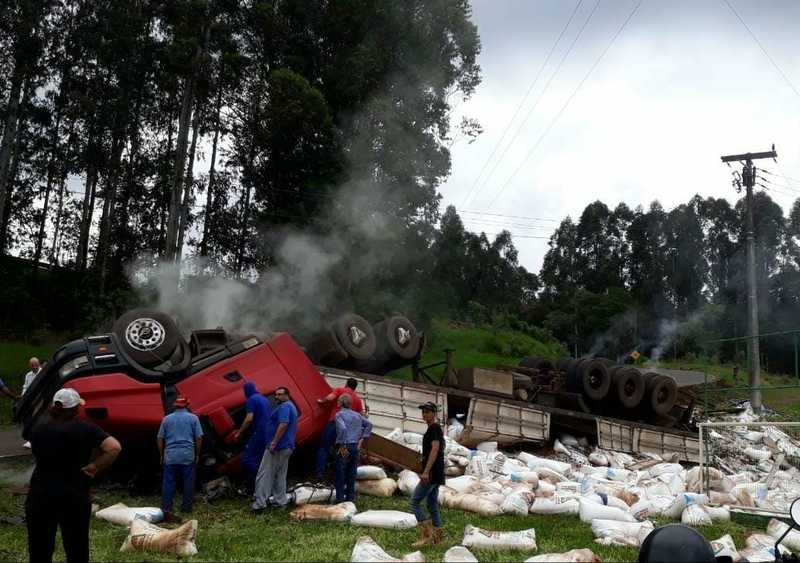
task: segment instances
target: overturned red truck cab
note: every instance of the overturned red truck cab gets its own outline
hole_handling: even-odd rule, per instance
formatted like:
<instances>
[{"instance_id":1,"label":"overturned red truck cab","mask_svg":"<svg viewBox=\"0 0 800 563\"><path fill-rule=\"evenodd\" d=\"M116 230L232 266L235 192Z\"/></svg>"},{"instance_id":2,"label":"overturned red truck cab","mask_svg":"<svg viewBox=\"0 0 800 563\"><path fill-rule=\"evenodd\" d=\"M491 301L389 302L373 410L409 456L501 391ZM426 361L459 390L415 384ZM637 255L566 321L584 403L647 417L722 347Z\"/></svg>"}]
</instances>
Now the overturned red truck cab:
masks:
<instances>
[{"instance_id":1,"label":"overturned red truck cab","mask_svg":"<svg viewBox=\"0 0 800 563\"><path fill-rule=\"evenodd\" d=\"M32 427L49 406L56 391L62 387L75 388L86 403L80 414L119 439L130 457L151 455L159 425L178 395L188 397L192 411L200 418L205 434L201 464L220 473L237 471L242 444L233 440L234 432L245 417L243 384L251 380L264 395L271 397L277 387L287 387L299 413L297 443L301 445L318 439L330 412L316 401L331 392L331 387L295 341L288 334L279 334L266 341L252 336L228 342L199 354L182 340L178 346L183 352L175 365L151 369L134 360L119 340L118 334L110 333L76 340L60 348L38 376L15 410L15 420L23 424L23 435L27 437Z\"/></svg>"}]
</instances>

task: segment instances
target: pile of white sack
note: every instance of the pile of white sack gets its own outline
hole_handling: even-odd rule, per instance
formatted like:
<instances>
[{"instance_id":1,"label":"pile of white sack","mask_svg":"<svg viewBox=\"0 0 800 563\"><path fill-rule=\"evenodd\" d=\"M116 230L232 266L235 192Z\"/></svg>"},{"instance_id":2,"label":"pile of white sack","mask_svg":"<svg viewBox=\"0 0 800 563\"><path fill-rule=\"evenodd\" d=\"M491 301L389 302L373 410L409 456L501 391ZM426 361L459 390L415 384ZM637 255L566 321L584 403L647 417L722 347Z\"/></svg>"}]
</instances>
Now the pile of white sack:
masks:
<instances>
[{"instance_id":1,"label":"pile of white sack","mask_svg":"<svg viewBox=\"0 0 800 563\"><path fill-rule=\"evenodd\" d=\"M129 533L120 549L121 552L154 552L175 555L179 557L186 557L198 554L196 539L199 521L192 519L175 529L166 529L155 525L163 520L164 515L161 509L156 507L129 507L122 502L94 512L96 518L118 525L129 528Z\"/></svg>"}]
</instances>

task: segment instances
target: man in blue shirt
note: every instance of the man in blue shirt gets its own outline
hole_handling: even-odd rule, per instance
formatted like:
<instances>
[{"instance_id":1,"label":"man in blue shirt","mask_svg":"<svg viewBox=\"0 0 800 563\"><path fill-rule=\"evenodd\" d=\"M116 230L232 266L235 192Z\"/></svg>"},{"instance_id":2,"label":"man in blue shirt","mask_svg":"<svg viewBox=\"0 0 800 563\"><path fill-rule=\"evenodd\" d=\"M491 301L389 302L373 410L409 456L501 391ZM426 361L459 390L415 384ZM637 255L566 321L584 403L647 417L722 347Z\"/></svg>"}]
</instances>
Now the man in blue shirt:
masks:
<instances>
[{"instance_id":1,"label":"man in blue shirt","mask_svg":"<svg viewBox=\"0 0 800 563\"><path fill-rule=\"evenodd\" d=\"M255 481L260 463L267 445L267 435L268 421L272 408L266 397L257 390L256 385L252 382L246 382L244 386L246 415L244 420L236 435L238 442L248 429L252 427L252 432L242 453L241 464L246 477L246 490L249 495L254 494Z\"/></svg>"},{"instance_id":2,"label":"man in blue shirt","mask_svg":"<svg viewBox=\"0 0 800 563\"><path fill-rule=\"evenodd\" d=\"M363 440L371 436L372 424L359 413L351 410L352 400L348 394L342 394L338 400L339 409L335 418L337 452L336 457L336 502L355 501L355 483L359 458L359 452Z\"/></svg>"},{"instance_id":3,"label":"man in blue shirt","mask_svg":"<svg viewBox=\"0 0 800 563\"><path fill-rule=\"evenodd\" d=\"M284 387L278 387L275 392L275 397L278 403L269 416L267 428L267 434L268 446L262 458L256 478L255 491L252 507L253 513L260 513L265 511L272 495L272 504L278 506L284 506L289 502L286 493L286 478L289 459L295 446L295 438L297 430L298 412L294 404L290 399L288 389Z\"/></svg>"},{"instance_id":4,"label":"man in blue shirt","mask_svg":"<svg viewBox=\"0 0 800 563\"><path fill-rule=\"evenodd\" d=\"M202 445L203 432L198 417L188 411L189 401L183 397L178 397L173 404L175 411L164 418L158 432L158 444L163 470L162 505L166 521L173 521L172 506L176 490L177 481L181 481L183 494L182 499L181 512L186 513L191 512L193 503L195 472L195 465L198 461Z\"/></svg>"}]
</instances>

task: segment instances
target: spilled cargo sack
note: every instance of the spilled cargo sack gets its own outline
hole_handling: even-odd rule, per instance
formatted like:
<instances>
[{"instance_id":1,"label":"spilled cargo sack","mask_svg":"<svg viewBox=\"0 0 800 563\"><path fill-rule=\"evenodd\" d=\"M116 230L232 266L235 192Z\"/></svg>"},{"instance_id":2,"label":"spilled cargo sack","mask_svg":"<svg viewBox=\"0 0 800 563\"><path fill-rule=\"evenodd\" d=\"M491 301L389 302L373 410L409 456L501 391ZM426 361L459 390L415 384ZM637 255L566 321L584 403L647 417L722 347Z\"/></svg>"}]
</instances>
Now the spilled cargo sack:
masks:
<instances>
[{"instance_id":1,"label":"spilled cargo sack","mask_svg":"<svg viewBox=\"0 0 800 563\"><path fill-rule=\"evenodd\" d=\"M489 441L485 442L477 443L476 450L488 453L493 453L498 451L498 443L495 441Z\"/></svg>"},{"instance_id":2,"label":"spilled cargo sack","mask_svg":"<svg viewBox=\"0 0 800 563\"><path fill-rule=\"evenodd\" d=\"M551 553L538 555L525 560L525 563L601 563L601 560L589 549L584 548L582 549L575 549L562 553Z\"/></svg>"},{"instance_id":3,"label":"spilled cargo sack","mask_svg":"<svg viewBox=\"0 0 800 563\"><path fill-rule=\"evenodd\" d=\"M545 467L557 472L565 476L568 475L571 470L571 464L539 457L526 452L520 452L516 457L532 469L536 467Z\"/></svg>"},{"instance_id":4,"label":"spilled cargo sack","mask_svg":"<svg viewBox=\"0 0 800 563\"><path fill-rule=\"evenodd\" d=\"M387 498L393 496L396 491L398 486L395 480L390 478L386 478L379 480L364 480L356 482L356 492L370 496L382 497Z\"/></svg>"},{"instance_id":5,"label":"spilled cargo sack","mask_svg":"<svg viewBox=\"0 0 800 563\"><path fill-rule=\"evenodd\" d=\"M164 516L162 509L155 507L129 507L123 503L119 503L97 511L94 515L98 518L121 526L130 527L133 521L137 518L154 524L163 521Z\"/></svg>"},{"instance_id":6,"label":"spilled cargo sack","mask_svg":"<svg viewBox=\"0 0 800 563\"><path fill-rule=\"evenodd\" d=\"M335 521L341 522L348 521L357 513L357 509L354 503L350 502L344 502L334 505L321 505L309 504L303 505L293 510L290 514L291 519L297 521L312 520Z\"/></svg>"},{"instance_id":7,"label":"spilled cargo sack","mask_svg":"<svg viewBox=\"0 0 800 563\"><path fill-rule=\"evenodd\" d=\"M747 557L749 562L752 559L744 554L750 550L756 555L756 557L760 560L768 553L775 557L775 538L767 534L755 533L747 537L745 541L746 548L740 551L740 555ZM778 547L781 554L788 554L790 551L787 546L782 543Z\"/></svg>"},{"instance_id":8,"label":"spilled cargo sack","mask_svg":"<svg viewBox=\"0 0 800 563\"><path fill-rule=\"evenodd\" d=\"M711 546L714 553L715 557L730 557L735 562L739 561L741 557L736 548L733 538L728 534L727 534L718 539L711 541Z\"/></svg>"},{"instance_id":9,"label":"spilled cargo sack","mask_svg":"<svg viewBox=\"0 0 800 563\"><path fill-rule=\"evenodd\" d=\"M532 468L537 474L540 481L546 481L553 485L563 482L568 481L566 477L560 473L551 469L543 466L539 466Z\"/></svg>"},{"instance_id":10,"label":"spilled cargo sack","mask_svg":"<svg viewBox=\"0 0 800 563\"><path fill-rule=\"evenodd\" d=\"M609 466L609 460L607 456L603 453L598 451L596 451L589 454L588 459L591 464L595 466Z\"/></svg>"},{"instance_id":11,"label":"spilled cargo sack","mask_svg":"<svg viewBox=\"0 0 800 563\"><path fill-rule=\"evenodd\" d=\"M465 547L461 546L455 546L448 549L444 554L443 559L443 563L478 563L478 559Z\"/></svg>"},{"instance_id":12,"label":"spilled cargo sack","mask_svg":"<svg viewBox=\"0 0 800 563\"><path fill-rule=\"evenodd\" d=\"M416 518L414 514L393 510L369 510L354 515L350 520L351 524L358 526L392 529L410 529L416 527L417 523Z\"/></svg>"},{"instance_id":13,"label":"spilled cargo sack","mask_svg":"<svg viewBox=\"0 0 800 563\"><path fill-rule=\"evenodd\" d=\"M419 551L408 554L400 558L393 557L386 552L369 536L360 536L356 542L353 548L350 561L356 563L389 563L412 562L425 562L424 555Z\"/></svg>"},{"instance_id":14,"label":"spilled cargo sack","mask_svg":"<svg viewBox=\"0 0 800 563\"><path fill-rule=\"evenodd\" d=\"M692 504L685 508L681 516L681 523L694 527L711 525L712 521L710 516L701 505Z\"/></svg>"},{"instance_id":15,"label":"spilled cargo sack","mask_svg":"<svg viewBox=\"0 0 800 563\"><path fill-rule=\"evenodd\" d=\"M769 522L766 530L767 534L777 540L784 534L789 527L787 524L779 520L773 518ZM785 546L795 553L800 553L800 533L796 530L792 529L781 542L781 546Z\"/></svg>"},{"instance_id":16,"label":"spilled cargo sack","mask_svg":"<svg viewBox=\"0 0 800 563\"><path fill-rule=\"evenodd\" d=\"M461 493L471 492L475 488L478 483L478 479L472 475L465 475L463 476L445 480L446 486L455 491Z\"/></svg>"},{"instance_id":17,"label":"spilled cargo sack","mask_svg":"<svg viewBox=\"0 0 800 563\"><path fill-rule=\"evenodd\" d=\"M536 551L537 547L536 543L535 532L533 528L525 530L509 532L492 531L486 530L467 524L465 528L462 545L468 548L472 547L477 549L500 550Z\"/></svg>"},{"instance_id":18,"label":"spilled cargo sack","mask_svg":"<svg viewBox=\"0 0 800 563\"><path fill-rule=\"evenodd\" d=\"M327 504L335 501L335 490L327 487L317 487L304 485L296 488L292 491L290 497L296 505L311 504Z\"/></svg>"},{"instance_id":19,"label":"spilled cargo sack","mask_svg":"<svg viewBox=\"0 0 800 563\"><path fill-rule=\"evenodd\" d=\"M654 528L652 521L647 521L632 523L609 520L596 519L591 522L591 528L597 543L605 545L618 545L635 547L639 547L641 543Z\"/></svg>"},{"instance_id":20,"label":"spilled cargo sack","mask_svg":"<svg viewBox=\"0 0 800 563\"><path fill-rule=\"evenodd\" d=\"M541 479L538 484L535 492L537 497L548 497L553 496L556 492L556 487L548 482Z\"/></svg>"},{"instance_id":21,"label":"spilled cargo sack","mask_svg":"<svg viewBox=\"0 0 800 563\"><path fill-rule=\"evenodd\" d=\"M708 503L708 499L707 495L694 493L684 493L676 496L671 504L662 512L663 516L674 519L680 518L685 508L690 505L695 504L705 505Z\"/></svg>"},{"instance_id":22,"label":"spilled cargo sack","mask_svg":"<svg viewBox=\"0 0 800 563\"><path fill-rule=\"evenodd\" d=\"M522 472L515 472L510 475L512 481L516 482L529 483L534 489L538 487L539 479L538 474L534 471L524 471Z\"/></svg>"},{"instance_id":23,"label":"spilled cargo sack","mask_svg":"<svg viewBox=\"0 0 800 563\"><path fill-rule=\"evenodd\" d=\"M403 495L407 496L411 496L414 490L420 481L420 477L415 472L403 469L399 474L397 482L398 488Z\"/></svg>"},{"instance_id":24,"label":"spilled cargo sack","mask_svg":"<svg viewBox=\"0 0 800 563\"><path fill-rule=\"evenodd\" d=\"M504 514L515 514L523 517L529 513L529 509L535 498L534 493L527 491L518 491L507 496L501 503L501 509Z\"/></svg>"},{"instance_id":25,"label":"spilled cargo sack","mask_svg":"<svg viewBox=\"0 0 800 563\"><path fill-rule=\"evenodd\" d=\"M131 524L130 532L120 549L121 552L142 552L147 551L175 555L179 557L186 557L196 555L198 551L195 543L198 524L197 520L190 520L174 530L167 530L140 518L136 518Z\"/></svg>"},{"instance_id":26,"label":"spilled cargo sack","mask_svg":"<svg viewBox=\"0 0 800 563\"><path fill-rule=\"evenodd\" d=\"M446 507L458 509L486 516L496 516L502 514L502 510L500 505L480 496L469 493L459 493L452 491L447 491L443 492L440 487L439 503Z\"/></svg>"},{"instance_id":27,"label":"spilled cargo sack","mask_svg":"<svg viewBox=\"0 0 800 563\"><path fill-rule=\"evenodd\" d=\"M697 493L701 492L703 486L704 476L707 472L709 483L709 489L716 490L722 489L723 485L724 476L720 470L710 467L704 467L703 475L701 475L700 466L692 468L687 472L685 482L687 491Z\"/></svg>"},{"instance_id":28,"label":"spilled cargo sack","mask_svg":"<svg viewBox=\"0 0 800 563\"><path fill-rule=\"evenodd\" d=\"M357 466L357 471L356 480L377 480L386 479L387 477L385 470L380 467L372 465Z\"/></svg>"},{"instance_id":29,"label":"spilled cargo sack","mask_svg":"<svg viewBox=\"0 0 800 563\"><path fill-rule=\"evenodd\" d=\"M598 504L582 498L579 500L580 506L579 513L581 521L585 523L590 523L596 519L607 520L613 520L623 522L637 522L631 513L615 507Z\"/></svg>"},{"instance_id":30,"label":"spilled cargo sack","mask_svg":"<svg viewBox=\"0 0 800 563\"><path fill-rule=\"evenodd\" d=\"M529 509L529 514L545 515L556 514L579 514L580 505L577 499L561 499L558 497L536 497Z\"/></svg>"},{"instance_id":31,"label":"spilled cargo sack","mask_svg":"<svg viewBox=\"0 0 800 563\"><path fill-rule=\"evenodd\" d=\"M447 432L446 430L447 437L452 440L456 441L460 440L464 427L457 419L453 418L448 421Z\"/></svg>"}]
</instances>

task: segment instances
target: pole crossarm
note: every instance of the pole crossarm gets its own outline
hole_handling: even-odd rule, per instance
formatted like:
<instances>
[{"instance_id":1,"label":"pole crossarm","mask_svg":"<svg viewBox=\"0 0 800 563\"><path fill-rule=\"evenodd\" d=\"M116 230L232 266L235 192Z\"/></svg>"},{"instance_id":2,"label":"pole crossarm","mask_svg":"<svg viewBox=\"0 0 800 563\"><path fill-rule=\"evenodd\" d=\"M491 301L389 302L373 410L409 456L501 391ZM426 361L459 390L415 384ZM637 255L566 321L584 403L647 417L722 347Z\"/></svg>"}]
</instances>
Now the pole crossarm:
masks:
<instances>
[{"instance_id":1,"label":"pole crossarm","mask_svg":"<svg viewBox=\"0 0 800 563\"><path fill-rule=\"evenodd\" d=\"M777 158L777 154L775 150L773 150L764 152L750 153L722 156L721 158L722 162L733 162L753 160L771 158Z\"/></svg>"}]
</instances>

